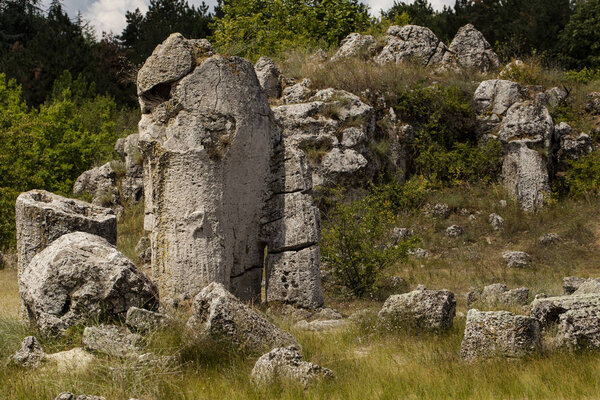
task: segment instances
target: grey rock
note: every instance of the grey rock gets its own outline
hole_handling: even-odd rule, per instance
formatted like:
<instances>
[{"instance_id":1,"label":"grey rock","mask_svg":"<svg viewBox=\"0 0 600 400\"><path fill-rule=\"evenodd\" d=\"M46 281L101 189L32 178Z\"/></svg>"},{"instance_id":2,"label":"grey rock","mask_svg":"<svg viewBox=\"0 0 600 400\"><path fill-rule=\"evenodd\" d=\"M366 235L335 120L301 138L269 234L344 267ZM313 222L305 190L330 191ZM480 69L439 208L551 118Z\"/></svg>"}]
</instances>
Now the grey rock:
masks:
<instances>
[{"instance_id":1,"label":"grey rock","mask_svg":"<svg viewBox=\"0 0 600 400\"><path fill-rule=\"evenodd\" d=\"M129 260L112 245L101 237L81 232L76 232L62 236L36 256L19 274L19 289L30 323L37 325L45 334L62 333L71 326L84 322L90 318L103 320L121 316L132 306L154 309L158 307L158 293L153 283Z\"/></svg>"},{"instance_id":2,"label":"grey rock","mask_svg":"<svg viewBox=\"0 0 600 400\"><path fill-rule=\"evenodd\" d=\"M566 347L572 350L593 349L600 349L600 308L597 306L571 309L561 314L559 318L559 326L557 336L558 345Z\"/></svg>"},{"instance_id":3,"label":"grey rock","mask_svg":"<svg viewBox=\"0 0 600 400\"><path fill-rule=\"evenodd\" d=\"M76 395L70 392L63 392L58 395L55 399L56 400L107 400L103 397L90 395Z\"/></svg>"},{"instance_id":4,"label":"grey rock","mask_svg":"<svg viewBox=\"0 0 600 400\"><path fill-rule=\"evenodd\" d=\"M258 80L266 95L270 98L278 98L282 96L281 72L272 59L262 56L254 66Z\"/></svg>"},{"instance_id":5,"label":"grey rock","mask_svg":"<svg viewBox=\"0 0 600 400\"><path fill-rule=\"evenodd\" d=\"M456 303L452 292L445 290L429 290L422 288L418 289L408 293L390 296L386 301L378 315L378 325L391 329L400 328L413 328L425 331L443 331L451 328L456 311Z\"/></svg>"},{"instance_id":6,"label":"grey rock","mask_svg":"<svg viewBox=\"0 0 600 400\"><path fill-rule=\"evenodd\" d=\"M116 174L109 162L99 167L86 171L79 176L76 180L73 187L73 193L79 195L85 192L91 194L93 199L92 204L105 207L110 207L119 204L120 200Z\"/></svg>"},{"instance_id":7,"label":"grey rock","mask_svg":"<svg viewBox=\"0 0 600 400\"><path fill-rule=\"evenodd\" d=\"M126 325L135 332L147 332L155 330L166 324L169 320L167 315L137 307L130 307L126 314Z\"/></svg>"},{"instance_id":8,"label":"grey rock","mask_svg":"<svg viewBox=\"0 0 600 400\"><path fill-rule=\"evenodd\" d=\"M444 54L443 61L444 64L454 64L464 68L485 72L499 69L500 65L500 61L498 56L493 50L491 46L482 33L477 30L473 25L469 24L460 28L450 45L449 51Z\"/></svg>"},{"instance_id":9,"label":"grey rock","mask_svg":"<svg viewBox=\"0 0 600 400\"><path fill-rule=\"evenodd\" d=\"M314 92L310 87L312 83L310 79L303 79L302 81L291 86L286 87L283 91L283 99L285 104L289 104L300 103L306 102L312 96Z\"/></svg>"},{"instance_id":10,"label":"grey rock","mask_svg":"<svg viewBox=\"0 0 600 400\"><path fill-rule=\"evenodd\" d=\"M559 296L543 298L537 298L532 302L531 316L539 319L544 327L559 322L560 315L570 310L575 310L587 308L596 308L600 307L600 295L596 293L591 294Z\"/></svg>"},{"instance_id":11,"label":"grey rock","mask_svg":"<svg viewBox=\"0 0 600 400\"><path fill-rule=\"evenodd\" d=\"M576 160L590 153L594 150L593 141L591 137L584 133L577 135L566 135L560 137L560 148L558 154L558 160Z\"/></svg>"},{"instance_id":12,"label":"grey rock","mask_svg":"<svg viewBox=\"0 0 600 400\"><path fill-rule=\"evenodd\" d=\"M514 358L520 358L541 352L541 327L539 321L533 318L502 311L490 312L484 312L472 309L467 312L466 328L461 346L461 357L468 361L473 361L497 357Z\"/></svg>"},{"instance_id":13,"label":"grey rock","mask_svg":"<svg viewBox=\"0 0 600 400\"><path fill-rule=\"evenodd\" d=\"M341 329L346 327L349 325L349 321L344 319L332 319L330 320L316 320L309 322L305 320L297 322L294 327L297 329L309 331L320 332L332 331Z\"/></svg>"},{"instance_id":14,"label":"grey rock","mask_svg":"<svg viewBox=\"0 0 600 400\"><path fill-rule=\"evenodd\" d=\"M555 108L567 99L568 93L562 88L556 87L547 90L542 94L541 99L543 104L551 108Z\"/></svg>"},{"instance_id":15,"label":"grey rock","mask_svg":"<svg viewBox=\"0 0 600 400\"><path fill-rule=\"evenodd\" d=\"M258 312L241 302L237 298L227 291L223 285L213 282L204 288L194 299L192 315L188 322L188 327L192 333L201 338L205 338L251 353L259 353L278 347L292 345L300 346L293 336L274 325Z\"/></svg>"},{"instance_id":16,"label":"grey rock","mask_svg":"<svg viewBox=\"0 0 600 400\"><path fill-rule=\"evenodd\" d=\"M191 71L194 65L193 45L179 33L173 33L161 44L155 49L139 71L137 76L138 94L146 93L162 84L167 84L181 79Z\"/></svg>"},{"instance_id":17,"label":"grey rock","mask_svg":"<svg viewBox=\"0 0 600 400\"><path fill-rule=\"evenodd\" d=\"M555 233L547 233L542 236L538 239L539 243L543 246L550 246L560 242L561 239L559 235Z\"/></svg>"},{"instance_id":18,"label":"grey rock","mask_svg":"<svg viewBox=\"0 0 600 400\"><path fill-rule=\"evenodd\" d=\"M500 215L493 213L491 215L490 213L488 220L494 230L500 230L503 228L504 224L504 220Z\"/></svg>"},{"instance_id":19,"label":"grey rock","mask_svg":"<svg viewBox=\"0 0 600 400\"><path fill-rule=\"evenodd\" d=\"M150 238L144 235L138 242L135 248L135 251L138 256L141 263L144 264L149 264L151 261L151 243Z\"/></svg>"},{"instance_id":20,"label":"grey rock","mask_svg":"<svg viewBox=\"0 0 600 400\"><path fill-rule=\"evenodd\" d=\"M141 345L143 340L142 336L129 332L126 328L113 325L99 325L101 326L85 327L83 334L83 345L85 349L92 352L104 354L115 357L130 358L138 358L142 351Z\"/></svg>"},{"instance_id":21,"label":"grey rock","mask_svg":"<svg viewBox=\"0 0 600 400\"><path fill-rule=\"evenodd\" d=\"M523 268L529 266L531 262L531 256L525 252L521 251L507 251L502 254L502 257L506 262L508 268Z\"/></svg>"},{"instance_id":22,"label":"grey rock","mask_svg":"<svg viewBox=\"0 0 600 400\"><path fill-rule=\"evenodd\" d=\"M41 366L45 359L46 355L37 338L33 336L27 336L22 342L21 348L15 354L11 356L10 361L18 366L26 368L37 368Z\"/></svg>"},{"instance_id":23,"label":"grey rock","mask_svg":"<svg viewBox=\"0 0 600 400\"><path fill-rule=\"evenodd\" d=\"M430 256L430 252L425 249L419 248L415 248L417 249L409 249L407 252L407 254L416 258L429 258Z\"/></svg>"},{"instance_id":24,"label":"grey rock","mask_svg":"<svg viewBox=\"0 0 600 400\"><path fill-rule=\"evenodd\" d=\"M294 346L290 346L285 348L277 348L262 356L256 362L251 375L254 382L260 385L269 384L278 379L287 379L299 382L307 388L316 381L324 379L329 379L334 377L333 371L302 360L302 357L298 349Z\"/></svg>"},{"instance_id":25,"label":"grey rock","mask_svg":"<svg viewBox=\"0 0 600 400\"><path fill-rule=\"evenodd\" d=\"M103 237L111 244L116 244L117 232L116 217L112 210L92 205L88 203L56 195L52 193L40 190L34 190L22 194L16 199L17 246L19 271L23 270L36 255L58 238L66 234L77 231L86 232Z\"/></svg>"},{"instance_id":26,"label":"grey rock","mask_svg":"<svg viewBox=\"0 0 600 400\"><path fill-rule=\"evenodd\" d=\"M565 277L563 280L563 285L564 293L567 294L573 294L581 285L582 284L588 280L584 278L577 277L571 276L573 277ZM596 278L596 279L600 281L600 278Z\"/></svg>"},{"instance_id":27,"label":"grey rock","mask_svg":"<svg viewBox=\"0 0 600 400\"><path fill-rule=\"evenodd\" d=\"M429 204L426 205L424 214L435 218L446 219L450 216L450 209L448 205L444 203L437 203L433 205Z\"/></svg>"},{"instance_id":28,"label":"grey rock","mask_svg":"<svg viewBox=\"0 0 600 400\"><path fill-rule=\"evenodd\" d=\"M588 101L585 107L585 111L590 114L595 115L600 115L600 92L592 92L587 95Z\"/></svg>"},{"instance_id":29,"label":"grey rock","mask_svg":"<svg viewBox=\"0 0 600 400\"><path fill-rule=\"evenodd\" d=\"M506 116L502 122L498 136L503 143L507 143L517 141L531 145L542 145L546 148L550 147L551 142L554 132L554 124L551 116L547 108L536 102L528 101L513 104L508 110Z\"/></svg>"},{"instance_id":30,"label":"grey rock","mask_svg":"<svg viewBox=\"0 0 600 400\"><path fill-rule=\"evenodd\" d=\"M414 236L414 232L413 230L408 228L397 227L393 229L392 236L392 240L394 244L399 244L399 243L407 240Z\"/></svg>"},{"instance_id":31,"label":"grey rock","mask_svg":"<svg viewBox=\"0 0 600 400\"><path fill-rule=\"evenodd\" d=\"M45 361L55 370L64 373L68 373L84 371L94 362L98 359L92 354L79 347L68 350L46 355Z\"/></svg>"},{"instance_id":32,"label":"grey rock","mask_svg":"<svg viewBox=\"0 0 600 400\"><path fill-rule=\"evenodd\" d=\"M506 80L493 79L481 82L474 94L474 100L475 110L478 115L478 119L482 133L493 132L500 126L501 119L505 116L509 108L514 104L523 100L521 92L521 88L518 83Z\"/></svg>"},{"instance_id":33,"label":"grey rock","mask_svg":"<svg viewBox=\"0 0 600 400\"><path fill-rule=\"evenodd\" d=\"M476 303L482 306L490 307L528 305L529 289L525 287L513 289L509 290L506 285L498 283L486 286L482 289L478 290L477 289L470 291L467 295L467 305L470 306Z\"/></svg>"},{"instance_id":34,"label":"grey rock","mask_svg":"<svg viewBox=\"0 0 600 400\"><path fill-rule=\"evenodd\" d=\"M537 151L529 148L523 144L517 143L513 143L508 146L507 153L504 159L502 167L502 182L509 195L517 200L523 210L529 212L534 212L540 209L544 204L544 200L551 192L549 175L547 161L544 156Z\"/></svg>"},{"instance_id":35,"label":"grey rock","mask_svg":"<svg viewBox=\"0 0 600 400\"><path fill-rule=\"evenodd\" d=\"M125 166L125 175L121 178L120 185L121 189L120 192L123 201L129 204L136 204L142 200L144 195L143 172L143 160L139 145L139 134L133 134L118 140L115 149L123 159Z\"/></svg>"},{"instance_id":36,"label":"grey rock","mask_svg":"<svg viewBox=\"0 0 600 400\"><path fill-rule=\"evenodd\" d=\"M343 318L342 314L338 311L330 308L328 307L323 307L315 312L312 316L312 319L317 320L340 320Z\"/></svg>"},{"instance_id":37,"label":"grey rock","mask_svg":"<svg viewBox=\"0 0 600 400\"><path fill-rule=\"evenodd\" d=\"M573 294L574 295L595 294L600 294L600 281L595 279L588 279L580 285L577 289Z\"/></svg>"},{"instance_id":38,"label":"grey rock","mask_svg":"<svg viewBox=\"0 0 600 400\"><path fill-rule=\"evenodd\" d=\"M448 227L445 232L446 236L450 237L451 238L456 238L463 235L464 233L464 228L458 225L453 225L449 227Z\"/></svg>"},{"instance_id":39,"label":"grey rock","mask_svg":"<svg viewBox=\"0 0 600 400\"><path fill-rule=\"evenodd\" d=\"M448 47L438 39L436 35L428 28L414 25L408 25L404 26L392 26L387 29L387 43L380 54L375 57L375 62L382 64L393 62L398 64L403 62L412 61L424 65L432 65L439 64L442 60L446 52L449 51Z\"/></svg>"},{"instance_id":40,"label":"grey rock","mask_svg":"<svg viewBox=\"0 0 600 400\"><path fill-rule=\"evenodd\" d=\"M357 33L351 33L342 40L339 48L335 54L331 59L331 61L337 61L345 58L354 57L370 57L374 52L376 43L374 37L370 35L364 35Z\"/></svg>"}]
</instances>

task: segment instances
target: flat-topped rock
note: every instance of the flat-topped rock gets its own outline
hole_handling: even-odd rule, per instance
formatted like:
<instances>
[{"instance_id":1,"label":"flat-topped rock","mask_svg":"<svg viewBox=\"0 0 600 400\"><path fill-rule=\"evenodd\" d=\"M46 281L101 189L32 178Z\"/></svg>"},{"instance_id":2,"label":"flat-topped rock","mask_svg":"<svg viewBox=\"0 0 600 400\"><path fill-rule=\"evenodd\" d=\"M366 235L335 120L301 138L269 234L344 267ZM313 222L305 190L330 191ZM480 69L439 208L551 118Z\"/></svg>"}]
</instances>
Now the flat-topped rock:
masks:
<instances>
[{"instance_id":1,"label":"flat-topped rock","mask_svg":"<svg viewBox=\"0 0 600 400\"><path fill-rule=\"evenodd\" d=\"M600 294L594 293L589 294L561 296L542 298L537 298L532 302L531 316L536 318L541 321L544 326L559 322L561 314L571 310L580 310L589 308L596 309L600 308Z\"/></svg>"}]
</instances>

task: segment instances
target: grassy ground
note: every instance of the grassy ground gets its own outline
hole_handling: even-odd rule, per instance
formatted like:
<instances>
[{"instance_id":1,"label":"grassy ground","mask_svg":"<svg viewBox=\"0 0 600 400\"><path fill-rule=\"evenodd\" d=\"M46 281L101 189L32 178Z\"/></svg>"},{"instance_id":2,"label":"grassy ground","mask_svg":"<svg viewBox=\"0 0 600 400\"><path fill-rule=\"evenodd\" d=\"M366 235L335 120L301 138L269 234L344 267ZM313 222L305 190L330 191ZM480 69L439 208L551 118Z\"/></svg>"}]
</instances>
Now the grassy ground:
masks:
<instances>
[{"instance_id":1,"label":"grassy ground","mask_svg":"<svg viewBox=\"0 0 600 400\"><path fill-rule=\"evenodd\" d=\"M149 339L149 347L160 354L180 354L181 363L169 366L139 367L125 361L100 357L88 370L81 372L57 372L48 367L35 371L26 371L11 367L0 369L0 399L52 399L61 391L101 395L111 400L142 399L363 399L367 398L388 399L558 399L597 398L600 391L600 364L598 354L553 353L522 361L497 361L470 365L462 362L459 353L464 327L466 307L463 294L471 287L502 281L510 286L529 286L533 293L561 293L562 278L569 275L600 276L600 237L599 200L558 202L537 215L524 215L512 202L502 209L498 204L505 194L494 186L481 188L463 188L433 193L429 202L444 201L455 210L448 220L436 220L415 212L403 215L403 225L414 229L422 239L422 246L432 252L431 258L396 263L386 274L404 276L412 287L421 282L431 288L449 288L457 293L459 314L451 331L442 335L412 335L400 332L378 332L370 320L342 331L327 334L296 331L289 320L280 317L275 322L299 337L306 359L332 369L337 377L334 381L320 384L306 390L289 382L280 382L267 388L256 388L248 378L256 357L244 357L191 343L183 328L184 319ZM0 359L4 359L17 350L24 336L36 333L19 321L19 306L15 269L0 270ZM130 253L141 233L139 228L142 215L137 209L129 209L119 228L119 247ZM347 314L363 308L379 309L381 302L348 299L328 292L328 303ZM502 250L525 250L533 256L533 266L527 269L511 270L505 268L501 258ZM81 330L74 330L66 339L42 341L47 352L69 349L80 344ZM539 246L538 237L549 232L561 234L562 242L549 248ZM493 231L487 220L489 212L496 212L505 218L505 229L499 232ZM465 227L465 235L456 239L445 238L444 229L455 222ZM457 211L463 208L480 215L473 222Z\"/></svg>"}]
</instances>

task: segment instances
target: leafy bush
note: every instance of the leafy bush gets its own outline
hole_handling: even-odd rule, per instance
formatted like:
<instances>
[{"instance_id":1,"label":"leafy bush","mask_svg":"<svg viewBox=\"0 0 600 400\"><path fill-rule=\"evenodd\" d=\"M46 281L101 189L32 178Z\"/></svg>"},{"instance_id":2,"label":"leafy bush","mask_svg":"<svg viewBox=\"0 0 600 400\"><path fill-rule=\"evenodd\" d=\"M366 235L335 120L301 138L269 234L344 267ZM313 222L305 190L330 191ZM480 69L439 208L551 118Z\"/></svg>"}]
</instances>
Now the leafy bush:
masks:
<instances>
[{"instance_id":1,"label":"leafy bush","mask_svg":"<svg viewBox=\"0 0 600 400\"><path fill-rule=\"evenodd\" d=\"M74 98L69 87L64 89L58 97L52 98L38 109L29 109L21 97L21 89L13 80L7 81L4 75L0 74L0 159L0 248L6 248L14 243L14 202L19 193L33 189L44 189L65 195L70 192L75 179L84 171L95 165L113 158L113 146L117 138L127 131L121 122L130 121L135 117L124 115L136 113L130 110L118 110L112 97L98 96L87 98Z\"/></svg>"},{"instance_id":2,"label":"leafy bush","mask_svg":"<svg viewBox=\"0 0 600 400\"><path fill-rule=\"evenodd\" d=\"M579 71L573 70L565 72L566 78L570 81L576 83L586 84L595 81L600 80L600 68L589 68L585 67Z\"/></svg>"},{"instance_id":3,"label":"leafy bush","mask_svg":"<svg viewBox=\"0 0 600 400\"><path fill-rule=\"evenodd\" d=\"M347 34L366 29L371 23L367 7L356 0L324 0L316 2L305 0L230 0L222 3L222 16L215 19L213 26L214 34L213 43L222 50L252 58L264 55L275 56L294 48L337 45Z\"/></svg>"},{"instance_id":4,"label":"leafy bush","mask_svg":"<svg viewBox=\"0 0 600 400\"><path fill-rule=\"evenodd\" d=\"M596 150L590 154L583 157L578 160L568 162L568 169L562 178L555 181L555 190L562 195L567 195L571 197L579 197L598 196L600 193L600 151Z\"/></svg>"},{"instance_id":5,"label":"leafy bush","mask_svg":"<svg viewBox=\"0 0 600 400\"><path fill-rule=\"evenodd\" d=\"M338 201L329 214L322 233L322 254L324 259L332 268L334 277L338 283L346 287L355 295L360 297L373 291L376 282L385 268L406 256L407 251L415 244L416 239L394 244L390 240L392 231L397 221L397 212L420 206L425 199L426 185L422 179L415 179L404 185L396 184L374 187L368 196L353 202L345 202L340 190L338 193Z\"/></svg>"}]
</instances>

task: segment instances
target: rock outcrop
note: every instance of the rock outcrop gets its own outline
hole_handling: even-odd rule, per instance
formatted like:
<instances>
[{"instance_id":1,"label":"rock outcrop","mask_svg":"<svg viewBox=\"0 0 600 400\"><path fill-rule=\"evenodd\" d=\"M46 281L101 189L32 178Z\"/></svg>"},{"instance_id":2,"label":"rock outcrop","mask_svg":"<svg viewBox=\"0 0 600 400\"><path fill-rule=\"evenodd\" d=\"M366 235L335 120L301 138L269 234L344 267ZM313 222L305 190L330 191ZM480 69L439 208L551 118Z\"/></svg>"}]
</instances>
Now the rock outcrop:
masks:
<instances>
[{"instance_id":1,"label":"rock outcrop","mask_svg":"<svg viewBox=\"0 0 600 400\"><path fill-rule=\"evenodd\" d=\"M278 379L295 381L301 383L304 387L308 387L316 381L320 380L333 378L334 375L332 371L309 362L303 361L300 353L295 346L290 346L285 348L277 348L262 356L256 362L251 374L252 379L255 383L260 385L269 384Z\"/></svg>"},{"instance_id":2,"label":"rock outcrop","mask_svg":"<svg viewBox=\"0 0 600 400\"><path fill-rule=\"evenodd\" d=\"M134 264L105 239L88 233L76 232L62 236L41 252L22 270L19 276L20 295L31 323L38 326L45 334L60 334L73 325L83 322L91 318L101 320L116 318L124 315L131 306L153 309L158 308L158 293L153 283L136 268Z\"/></svg>"},{"instance_id":3,"label":"rock outcrop","mask_svg":"<svg viewBox=\"0 0 600 400\"><path fill-rule=\"evenodd\" d=\"M507 251L502 254L502 258L506 261L507 268L523 268L529 266L531 262L531 258L529 254L525 252L521 251Z\"/></svg>"},{"instance_id":4,"label":"rock outcrop","mask_svg":"<svg viewBox=\"0 0 600 400\"><path fill-rule=\"evenodd\" d=\"M134 306L129 308L126 314L126 323L129 328L137 332L146 332L155 330L166 324L169 320L166 314L156 312Z\"/></svg>"},{"instance_id":5,"label":"rock outcrop","mask_svg":"<svg viewBox=\"0 0 600 400\"><path fill-rule=\"evenodd\" d=\"M600 308L600 294L596 293L590 293L592 294L572 295L561 296L542 298L537 298L532 302L531 316L539 320L544 327L548 326L554 323L558 323L561 315L571 310L596 309Z\"/></svg>"},{"instance_id":6,"label":"rock outcrop","mask_svg":"<svg viewBox=\"0 0 600 400\"><path fill-rule=\"evenodd\" d=\"M368 58L373 55L376 47L376 42L373 36L369 35L364 35L357 33L351 33L342 40L339 48L330 61L337 61L345 58L354 57L364 57Z\"/></svg>"},{"instance_id":7,"label":"rock outcrop","mask_svg":"<svg viewBox=\"0 0 600 400\"><path fill-rule=\"evenodd\" d=\"M92 204L105 207L108 207L119 204L120 200L116 174L110 162L103 165L84 172L76 180L73 187L73 194L78 195L88 192L92 197Z\"/></svg>"},{"instance_id":8,"label":"rock outcrop","mask_svg":"<svg viewBox=\"0 0 600 400\"><path fill-rule=\"evenodd\" d=\"M461 346L461 356L468 361L498 357L515 358L520 358L541 352L541 327L539 321L533 318L502 311L492 312L484 312L472 309L467 312L466 328Z\"/></svg>"},{"instance_id":9,"label":"rock outcrop","mask_svg":"<svg viewBox=\"0 0 600 400\"><path fill-rule=\"evenodd\" d=\"M141 335L132 333L125 328L113 325L101 325L99 326L85 327L82 340L86 350L97 353L105 354L114 357L137 359L140 355L142 350L141 345L143 339Z\"/></svg>"},{"instance_id":10,"label":"rock outcrop","mask_svg":"<svg viewBox=\"0 0 600 400\"><path fill-rule=\"evenodd\" d=\"M494 79L481 82L474 94L474 103L481 134L486 134L495 132L499 127L502 120L506 115L507 112L512 105L523 100L521 92L521 88L518 83L507 80Z\"/></svg>"},{"instance_id":11,"label":"rock outcrop","mask_svg":"<svg viewBox=\"0 0 600 400\"><path fill-rule=\"evenodd\" d=\"M446 65L456 65L463 68L485 72L498 70L500 66L500 62L499 58L481 32L479 32L473 25L469 24L460 28L450 45L449 50L443 57L442 63Z\"/></svg>"},{"instance_id":12,"label":"rock outcrop","mask_svg":"<svg viewBox=\"0 0 600 400\"><path fill-rule=\"evenodd\" d=\"M504 306L522 306L528 304L529 293L529 289L525 287L518 288L509 290L507 286L503 284L498 283L486 286L482 289L471 290L467 295L467 304L469 307L475 303L489 307Z\"/></svg>"},{"instance_id":13,"label":"rock outcrop","mask_svg":"<svg viewBox=\"0 0 600 400\"><path fill-rule=\"evenodd\" d=\"M32 336L27 336L22 342L21 348L16 353L10 357L10 362L14 363L14 364L24 368L37 368L41 366L45 359L46 355L41 345L36 337Z\"/></svg>"},{"instance_id":14,"label":"rock outcrop","mask_svg":"<svg viewBox=\"0 0 600 400\"><path fill-rule=\"evenodd\" d=\"M139 125L141 150L144 159L145 229L150 231L153 273L164 299L171 305L190 300L211 281L221 283L242 300L259 299L264 265L264 249L268 246L274 271L284 269L295 286L278 294L286 301L308 307L320 306L322 302L319 271L318 244L320 234L318 212L313 204L311 182L296 182L297 172L306 174L304 162L292 154L288 160L279 128L252 64L242 58L214 56L204 52L206 46L199 48L196 41L186 40L179 34L173 34L157 48L138 74L138 91L143 114ZM263 59L264 68L269 76L274 71ZM268 280L280 278L275 271ZM292 189L296 184L305 185L302 189Z\"/></svg>"},{"instance_id":15,"label":"rock outcrop","mask_svg":"<svg viewBox=\"0 0 600 400\"><path fill-rule=\"evenodd\" d=\"M266 95L270 98L278 98L282 95L281 72L272 59L265 57L261 57L255 65L255 71L260 84Z\"/></svg>"},{"instance_id":16,"label":"rock outcrop","mask_svg":"<svg viewBox=\"0 0 600 400\"><path fill-rule=\"evenodd\" d=\"M243 303L229 292L222 284L212 283L202 290L194 299L192 315L187 324L192 334L201 339L206 339L250 353L259 354L277 347L293 345L300 346L293 336L277 327L256 311Z\"/></svg>"},{"instance_id":17,"label":"rock outcrop","mask_svg":"<svg viewBox=\"0 0 600 400\"><path fill-rule=\"evenodd\" d=\"M591 307L573 308L561 314L559 318L559 325L557 337L558 345L572 350L593 349L600 349L600 307Z\"/></svg>"},{"instance_id":18,"label":"rock outcrop","mask_svg":"<svg viewBox=\"0 0 600 400\"><path fill-rule=\"evenodd\" d=\"M453 292L445 290L429 290L420 288L411 292L403 294L390 296L386 301L378 315L378 324L382 327L390 329L402 329L404 328L428 331L443 331L451 328L456 311L456 303Z\"/></svg>"},{"instance_id":19,"label":"rock outcrop","mask_svg":"<svg viewBox=\"0 0 600 400\"><path fill-rule=\"evenodd\" d=\"M119 139L115 145L115 150L121 157L124 163L125 173L120 182L120 188L121 200L130 204L135 204L139 202L143 199L144 192L143 179L143 164L142 155L139 146L139 134L133 134L123 138Z\"/></svg>"},{"instance_id":20,"label":"rock outcrop","mask_svg":"<svg viewBox=\"0 0 600 400\"><path fill-rule=\"evenodd\" d=\"M23 271L35 255L39 253L57 239L66 234L78 231L90 233L104 238L111 244L116 244L117 232L116 217L112 210L92 205L82 201L67 198L48 192L39 190L23 193L17 198L16 203L17 246L19 271Z\"/></svg>"},{"instance_id":21,"label":"rock outcrop","mask_svg":"<svg viewBox=\"0 0 600 400\"><path fill-rule=\"evenodd\" d=\"M380 54L375 57L375 62L381 64L393 62L398 64L404 62L410 61L424 65L435 65L441 63L445 55L449 50L447 46L437 38L437 37L429 28L412 25L394 26L389 27L386 33L387 43Z\"/></svg>"}]
</instances>

